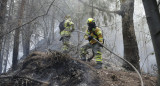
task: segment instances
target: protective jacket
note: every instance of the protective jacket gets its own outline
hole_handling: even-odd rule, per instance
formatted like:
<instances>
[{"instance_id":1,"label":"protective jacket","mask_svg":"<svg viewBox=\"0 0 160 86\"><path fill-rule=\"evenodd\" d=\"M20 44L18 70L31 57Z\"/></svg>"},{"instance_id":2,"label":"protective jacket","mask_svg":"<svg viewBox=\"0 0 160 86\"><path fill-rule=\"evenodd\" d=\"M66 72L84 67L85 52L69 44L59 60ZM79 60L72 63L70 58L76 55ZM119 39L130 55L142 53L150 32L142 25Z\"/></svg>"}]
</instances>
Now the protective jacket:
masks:
<instances>
[{"instance_id":1,"label":"protective jacket","mask_svg":"<svg viewBox=\"0 0 160 86\"><path fill-rule=\"evenodd\" d=\"M86 31L86 35L84 36L87 41L88 39L88 35L89 35L96 39L101 43L103 44L103 39L102 32L100 28L96 27L97 28L92 28L92 31L90 31L87 29ZM97 41L93 39L89 41L90 44L94 44L98 42Z\"/></svg>"},{"instance_id":2,"label":"protective jacket","mask_svg":"<svg viewBox=\"0 0 160 86\"><path fill-rule=\"evenodd\" d=\"M60 32L61 36L70 36L72 31L74 30L74 24L70 19L66 19L68 20L65 20L64 25L65 29L64 30Z\"/></svg>"}]
</instances>

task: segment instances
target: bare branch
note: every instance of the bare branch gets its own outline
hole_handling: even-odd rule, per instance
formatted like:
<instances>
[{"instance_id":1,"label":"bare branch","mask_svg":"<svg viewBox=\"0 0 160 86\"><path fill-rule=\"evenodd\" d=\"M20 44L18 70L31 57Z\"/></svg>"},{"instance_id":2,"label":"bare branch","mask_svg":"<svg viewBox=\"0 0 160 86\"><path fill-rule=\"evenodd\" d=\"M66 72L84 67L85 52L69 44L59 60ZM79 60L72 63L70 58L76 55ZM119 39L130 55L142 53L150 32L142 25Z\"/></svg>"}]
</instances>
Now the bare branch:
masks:
<instances>
[{"instance_id":1,"label":"bare branch","mask_svg":"<svg viewBox=\"0 0 160 86\"><path fill-rule=\"evenodd\" d=\"M55 5L53 6L57 7L65 16L67 14L59 7Z\"/></svg>"},{"instance_id":2,"label":"bare branch","mask_svg":"<svg viewBox=\"0 0 160 86\"><path fill-rule=\"evenodd\" d=\"M47 15L51 7L56 0L53 0L51 4L49 6L46 13L43 14L36 17L24 24L9 31L4 33L5 34L0 35L0 38L4 37L3 36L8 34L14 31L15 30L20 28L34 21L39 18Z\"/></svg>"},{"instance_id":3,"label":"bare branch","mask_svg":"<svg viewBox=\"0 0 160 86\"><path fill-rule=\"evenodd\" d=\"M113 11L105 10L105 9L94 6L92 6L86 3L81 0L79 0L80 2L87 6L92 7L95 9L100 10L98 11L102 11L108 13L115 13L121 15L121 10L117 11Z\"/></svg>"}]
</instances>

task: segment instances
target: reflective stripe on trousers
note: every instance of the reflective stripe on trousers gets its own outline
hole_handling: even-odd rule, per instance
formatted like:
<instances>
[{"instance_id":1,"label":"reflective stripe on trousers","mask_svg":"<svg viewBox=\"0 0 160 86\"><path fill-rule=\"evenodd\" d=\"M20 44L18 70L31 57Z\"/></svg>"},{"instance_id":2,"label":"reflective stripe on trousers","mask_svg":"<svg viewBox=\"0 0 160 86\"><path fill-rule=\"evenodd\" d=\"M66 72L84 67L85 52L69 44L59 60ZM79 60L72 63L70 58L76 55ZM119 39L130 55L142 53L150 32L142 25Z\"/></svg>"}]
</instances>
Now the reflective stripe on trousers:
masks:
<instances>
[{"instance_id":1,"label":"reflective stripe on trousers","mask_svg":"<svg viewBox=\"0 0 160 86\"><path fill-rule=\"evenodd\" d=\"M70 45L69 41L70 37L71 36L64 36L62 40L63 44L62 49L62 51L67 51L67 53Z\"/></svg>"},{"instance_id":2,"label":"reflective stripe on trousers","mask_svg":"<svg viewBox=\"0 0 160 86\"><path fill-rule=\"evenodd\" d=\"M96 55L95 55L97 63L98 62L102 62L102 53L99 51L97 51Z\"/></svg>"}]
</instances>

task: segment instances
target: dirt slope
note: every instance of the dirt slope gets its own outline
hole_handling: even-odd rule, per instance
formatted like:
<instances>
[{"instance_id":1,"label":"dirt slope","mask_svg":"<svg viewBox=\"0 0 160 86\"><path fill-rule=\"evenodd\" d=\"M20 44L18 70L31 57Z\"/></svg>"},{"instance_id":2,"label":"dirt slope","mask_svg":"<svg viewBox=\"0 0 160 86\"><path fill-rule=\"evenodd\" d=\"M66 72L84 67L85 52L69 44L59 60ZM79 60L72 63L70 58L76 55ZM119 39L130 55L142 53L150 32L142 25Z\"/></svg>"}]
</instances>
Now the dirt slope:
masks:
<instances>
[{"instance_id":1,"label":"dirt slope","mask_svg":"<svg viewBox=\"0 0 160 86\"><path fill-rule=\"evenodd\" d=\"M81 61L71 57L69 55L54 51L51 51L47 52L34 52L18 64L20 65L18 67L15 71L11 70L9 71L5 74L0 75L0 86L140 86L140 82L137 74L132 72L118 71L112 71L105 69L97 70L87 63ZM154 86L156 82L156 78L150 76L144 75L143 78L145 85L146 86Z\"/></svg>"}]
</instances>

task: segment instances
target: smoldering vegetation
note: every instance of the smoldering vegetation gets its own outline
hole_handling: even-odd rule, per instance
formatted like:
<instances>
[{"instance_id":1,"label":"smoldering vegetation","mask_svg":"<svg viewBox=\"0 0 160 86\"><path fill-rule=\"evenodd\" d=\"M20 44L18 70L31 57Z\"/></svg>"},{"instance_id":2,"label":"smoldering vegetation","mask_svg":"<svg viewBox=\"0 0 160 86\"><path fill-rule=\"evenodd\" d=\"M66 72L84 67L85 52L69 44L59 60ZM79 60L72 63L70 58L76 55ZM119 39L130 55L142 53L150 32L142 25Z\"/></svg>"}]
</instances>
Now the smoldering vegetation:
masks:
<instances>
[{"instance_id":1,"label":"smoldering vegetation","mask_svg":"<svg viewBox=\"0 0 160 86\"><path fill-rule=\"evenodd\" d=\"M98 86L99 84L98 77L95 70L90 66L81 61L78 60L69 56L69 55L54 51L51 51L47 52L34 52L18 64L19 65L17 69L15 70L11 70L4 74L0 76L0 86Z\"/></svg>"}]
</instances>

